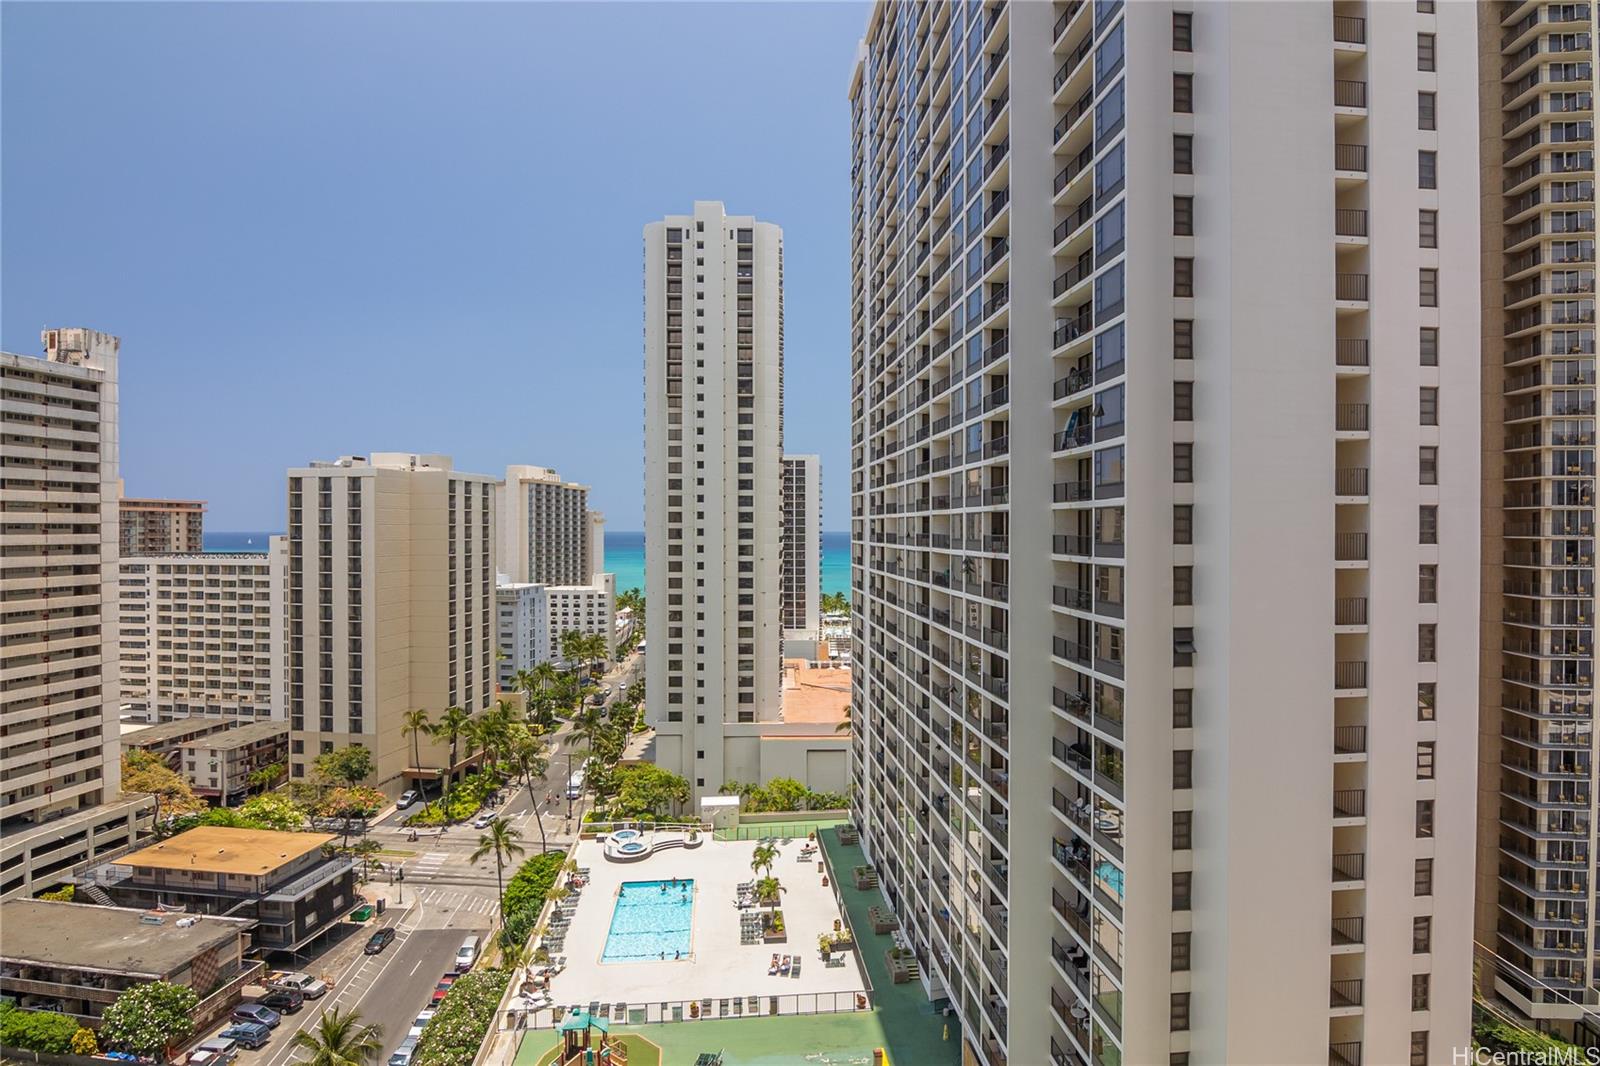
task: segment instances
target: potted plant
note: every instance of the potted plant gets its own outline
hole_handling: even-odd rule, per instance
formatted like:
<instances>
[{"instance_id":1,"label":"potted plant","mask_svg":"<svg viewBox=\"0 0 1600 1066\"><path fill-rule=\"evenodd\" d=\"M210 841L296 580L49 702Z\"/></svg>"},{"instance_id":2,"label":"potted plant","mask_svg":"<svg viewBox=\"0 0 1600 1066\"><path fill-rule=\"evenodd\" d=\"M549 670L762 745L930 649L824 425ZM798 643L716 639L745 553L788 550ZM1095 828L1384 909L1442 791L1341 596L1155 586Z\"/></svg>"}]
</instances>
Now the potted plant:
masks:
<instances>
[{"instance_id":1,"label":"potted plant","mask_svg":"<svg viewBox=\"0 0 1600 1066\"><path fill-rule=\"evenodd\" d=\"M828 961L830 957L833 939L831 934L825 932L818 935L818 940L821 956L824 962Z\"/></svg>"}]
</instances>

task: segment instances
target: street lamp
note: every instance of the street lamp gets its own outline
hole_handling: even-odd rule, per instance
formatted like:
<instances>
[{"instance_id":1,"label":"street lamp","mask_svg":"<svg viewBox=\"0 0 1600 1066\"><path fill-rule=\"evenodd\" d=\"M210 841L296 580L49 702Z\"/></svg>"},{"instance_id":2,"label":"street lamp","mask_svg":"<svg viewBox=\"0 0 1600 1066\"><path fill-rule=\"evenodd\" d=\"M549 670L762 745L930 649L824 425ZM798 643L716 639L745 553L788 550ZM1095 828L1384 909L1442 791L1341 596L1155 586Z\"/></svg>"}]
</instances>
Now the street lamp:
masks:
<instances>
[{"instance_id":1,"label":"street lamp","mask_svg":"<svg viewBox=\"0 0 1600 1066\"><path fill-rule=\"evenodd\" d=\"M395 881L398 886L398 903L403 904L404 900L403 896L404 872L404 867L401 865L397 867L395 874Z\"/></svg>"}]
</instances>

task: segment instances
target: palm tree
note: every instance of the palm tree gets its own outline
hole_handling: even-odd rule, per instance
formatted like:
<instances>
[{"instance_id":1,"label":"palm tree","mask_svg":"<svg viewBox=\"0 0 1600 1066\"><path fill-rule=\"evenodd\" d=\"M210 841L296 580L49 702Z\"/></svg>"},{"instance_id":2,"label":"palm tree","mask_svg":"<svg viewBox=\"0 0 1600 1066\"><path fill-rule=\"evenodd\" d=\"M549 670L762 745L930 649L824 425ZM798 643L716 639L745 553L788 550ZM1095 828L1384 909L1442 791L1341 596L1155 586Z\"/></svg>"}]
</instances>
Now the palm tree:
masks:
<instances>
[{"instance_id":1,"label":"palm tree","mask_svg":"<svg viewBox=\"0 0 1600 1066\"><path fill-rule=\"evenodd\" d=\"M583 634L575 630L569 630L562 633L558 639L559 653L575 674L583 657L585 646L585 639Z\"/></svg>"},{"instance_id":2,"label":"palm tree","mask_svg":"<svg viewBox=\"0 0 1600 1066\"><path fill-rule=\"evenodd\" d=\"M420 762L420 736L426 733L431 735L432 729L428 713L425 709L414 709L403 713L402 719L402 736L410 736L413 746L413 766L418 770L422 769ZM430 804L424 787L422 791L426 814L430 809Z\"/></svg>"},{"instance_id":3,"label":"palm tree","mask_svg":"<svg viewBox=\"0 0 1600 1066\"><path fill-rule=\"evenodd\" d=\"M844 709L842 718L835 728L835 733L846 734L851 733L853 726L851 706L847 704Z\"/></svg>"},{"instance_id":4,"label":"palm tree","mask_svg":"<svg viewBox=\"0 0 1600 1066\"><path fill-rule=\"evenodd\" d=\"M779 854L778 848L770 844L759 844L752 853L751 868L753 873L761 873L764 869L769 877L774 864Z\"/></svg>"},{"instance_id":5,"label":"palm tree","mask_svg":"<svg viewBox=\"0 0 1600 1066\"><path fill-rule=\"evenodd\" d=\"M551 690L561 675L554 663L547 661L537 664L531 672L537 687L535 702L542 723L547 726L551 724L553 717L551 699Z\"/></svg>"},{"instance_id":6,"label":"palm tree","mask_svg":"<svg viewBox=\"0 0 1600 1066\"><path fill-rule=\"evenodd\" d=\"M535 793L533 781L537 778L543 778L548 771L550 761L546 755L542 738L526 725L518 723L508 729L507 755L515 769L526 785L541 839L541 854L549 849L542 823L542 808Z\"/></svg>"},{"instance_id":7,"label":"palm tree","mask_svg":"<svg viewBox=\"0 0 1600 1066\"><path fill-rule=\"evenodd\" d=\"M758 881L755 887L758 898L774 909L780 901L781 893L786 890L777 877L768 876Z\"/></svg>"},{"instance_id":8,"label":"palm tree","mask_svg":"<svg viewBox=\"0 0 1600 1066\"><path fill-rule=\"evenodd\" d=\"M489 824L488 830L479 837L477 846L469 860L474 866L484 857L492 854L495 860L500 906L500 921L503 929L505 924L503 869L506 862L523 854L524 850L519 842L519 832L504 821L496 821Z\"/></svg>"},{"instance_id":9,"label":"palm tree","mask_svg":"<svg viewBox=\"0 0 1600 1066\"><path fill-rule=\"evenodd\" d=\"M295 1033L290 1047L305 1053L296 1060L296 1066L366 1066L377 1061L383 1050L383 1030L381 1025L363 1023L358 1009L345 1010L334 1006L320 1016L314 1028Z\"/></svg>"},{"instance_id":10,"label":"palm tree","mask_svg":"<svg viewBox=\"0 0 1600 1066\"><path fill-rule=\"evenodd\" d=\"M450 760L447 782L447 794L445 798L445 823L449 825L451 814L451 802L453 798L457 776L456 769L458 762L458 742L471 720L470 715L460 707L452 706L443 713L439 721L429 728L432 736L447 738L450 746Z\"/></svg>"},{"instance_id":11,"label":"palm tree","mask_svg":"<svg viewBox=\"0 0 1600 1066\"><path fill-rule=\"evenodd\" d=\"M369 878L373 865L379 865L379 861L376 856L382 851L383 845L377 840L370 837L365 837L348 848L352 855L356 857L360 865L363 880Z\"/></svg>"}]
</instances>

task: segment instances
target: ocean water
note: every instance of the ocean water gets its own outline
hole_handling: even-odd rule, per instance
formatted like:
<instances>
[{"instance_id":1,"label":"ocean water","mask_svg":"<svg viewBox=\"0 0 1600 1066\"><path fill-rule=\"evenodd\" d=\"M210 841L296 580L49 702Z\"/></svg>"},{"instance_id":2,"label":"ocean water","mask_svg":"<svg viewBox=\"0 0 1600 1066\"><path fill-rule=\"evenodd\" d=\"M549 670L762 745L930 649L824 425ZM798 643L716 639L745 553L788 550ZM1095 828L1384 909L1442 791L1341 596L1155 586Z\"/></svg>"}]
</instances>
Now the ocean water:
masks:
<instances>
[{"instance_id":1,"label":"ocean water","mask_svg":"<svg viewBox=\"0 0 1600 1066\"><path fill-rule=\"evenodd\" d=\"M644 587L644 534L640 532L608 531L605 535L605 570L616 574L616 587L620 590ZM821 574L821 588L824 593L848 593L850 576L849 536L848 532L823 532L822 537L823 556Z\"/></svg>"},{"instance_id":2,"label":"ocean water","mask_svg":"<svg viewBox=\"0 0 1600 1066\"><path fill-rule=\"evenodd\" d=\"M643 532L609 531L605 534L606 570L616 574L616 587L620 590L635 588L644 589L644 536ZM849 534L845 532L823 532L822 537L823 557L821 575L821 585L823 593L848 592L850 575ZM205 551L265 551L272 532L251 531L237 532L206 530L204 537Z\"/></svg>"}]
</instances>

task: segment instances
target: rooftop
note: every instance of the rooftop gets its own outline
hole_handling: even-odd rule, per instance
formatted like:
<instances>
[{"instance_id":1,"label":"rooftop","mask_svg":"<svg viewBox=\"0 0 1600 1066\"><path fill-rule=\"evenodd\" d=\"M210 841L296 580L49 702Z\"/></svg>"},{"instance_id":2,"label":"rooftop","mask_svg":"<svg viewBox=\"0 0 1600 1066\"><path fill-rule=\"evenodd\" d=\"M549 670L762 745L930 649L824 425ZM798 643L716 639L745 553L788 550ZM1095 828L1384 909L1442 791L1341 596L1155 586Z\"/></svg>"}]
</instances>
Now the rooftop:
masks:
<instances>
[{"instance_id":1,"label":"rooftop","mask_svg":"<svg viewBox=\"0 0 1600 1066\"><path fill-rule=\"evenodd\" d=\"M122 723L121 742L124 747L141 747L173 741L181 741L197 734L219 732L228 728L232 723L229 719L193 716L152 724Z\"/></svg>"},{"instance_id":2,"label":"rooftop","mask_svg":"<svg viewBox=\"0 0 1600 1066\"><path fill-rule=\"evenodd\" d=\"M121 509L157 510L205 510L207 502L200 500L191 500L121 497L118 502Z\"/></svg>"},{"instance_id":3,"label":"rooftop","mask_svg":"<svg viewBox=\"0 0 1600 1066\"><path fill-rule=\"evenodd\" d=\"M117 865L142 868L185 869L250 876L263 876L335 839L334 834L271 831L212 826L200 826L116 860Z\"/></svg>"},{"instance_id":4,"label":"rooftop","mask_svg":"<svg viewBox=\"0 0 1600 1066\"><path fill-rule=\"evenodd\" d=\"M289 732L289 722L281 720L270 720L244 724L222 732L201 737L184 743L182 747L206 750L229 750L249 745L278 736L287 736Z\"/></svg>"},{"instance_id":5,"label":"rooftop","mask_svg":"<svg viewBox=\"0 0 1600 1066\"><path fill-rule=\"evenodd\" d=\"M237 938L255 924L254 920L165 913L158 925L144 921L148 912L135 909L19 898L0 902L0 923L5 931L0 960L73 969L166 977L183 968L205 950Z\"/></svg>"},{"instance_id":6,"label":"rooftop","mask_svg":"<svg viewBox=\"0 0 1600 1066\"><path fill-rule=\"evenodd\" d=\"M843 721L851 700L851 671L848 666L815 667L801 660L785 660L782 695L782 712L784 722L835 726Z\"/></svg>"}]
</instances>

